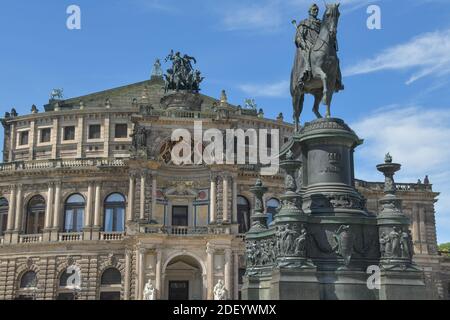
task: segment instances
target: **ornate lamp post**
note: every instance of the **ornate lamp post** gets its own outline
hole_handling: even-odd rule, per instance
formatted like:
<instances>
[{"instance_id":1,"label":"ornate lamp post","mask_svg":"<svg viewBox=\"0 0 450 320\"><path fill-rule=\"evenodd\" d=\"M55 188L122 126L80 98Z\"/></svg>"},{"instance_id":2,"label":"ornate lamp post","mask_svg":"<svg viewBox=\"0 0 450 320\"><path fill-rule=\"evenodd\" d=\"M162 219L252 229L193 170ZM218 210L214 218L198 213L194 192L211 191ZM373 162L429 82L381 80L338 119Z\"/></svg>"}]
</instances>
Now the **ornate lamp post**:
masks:
<instances>
[{"instance_id":1,"label":"ornate lamp post","mask_svg":"<svg viewBox=\"0 0 450 320\"><path fill-rule=\"evenodd\" d=\"M394 179L394 174L400 170L401 165L392 162L392 156L388 153L385 157L385 163L377 165L377 169L384 174L385 178L384 190L385 194L379 201L382 208L378 217L380 252L381 258L380 263L384 270L397 269L405 269L409 268L413 265L412 258L414 251L411 234L409 230L410 220L402 213L402 201L396 195L396 187Z\"/></svg>"},{"instance_id":2,"label":"ornate lamp post","mask_svg":"<svg viewBox=\"0 0 450 320\"><path fill-rule=\"evenodd\" d=\"M249 234L253 233L257 233L267 229L267 216L264 212L263 196L267 192L268 188L263 185L262 180L258 179L254 187L250 188L250 192L254 193L255 199L255 207L253 212L251 216L251 227L248 232Z\"/></svg>"},{"instance_id":3,"label":"ornate lamp post","mask_svg":"<svg viewBox=\"0 0 450 320\"><path fill-rule=\"evenodd\" d=\"M380 201L382 208L381 214L401 214L401 200L396 197L396 186L394 181L394 177L395 173L401 169L401 165L396 163L392 163L392 156L388 153L385 157L385 163L377 165L377 170L383 173L385 177L385 182L384 189L385 195Z\"/></svg>"}]
</instances>

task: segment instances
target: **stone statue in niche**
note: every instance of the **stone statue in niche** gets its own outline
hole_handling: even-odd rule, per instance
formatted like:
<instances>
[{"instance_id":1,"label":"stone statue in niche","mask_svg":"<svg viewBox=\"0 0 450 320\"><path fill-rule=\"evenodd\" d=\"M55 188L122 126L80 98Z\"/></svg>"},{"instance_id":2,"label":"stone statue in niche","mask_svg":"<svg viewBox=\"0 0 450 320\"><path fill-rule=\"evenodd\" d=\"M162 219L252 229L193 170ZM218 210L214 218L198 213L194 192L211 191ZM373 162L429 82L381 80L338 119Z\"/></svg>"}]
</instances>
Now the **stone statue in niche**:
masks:
<instances>
[{"instance_id":1,"label":"stone statue in niche","mask_svg":"<svg viewBox=\"0 0 450 320\"><path fill-rule=\"evenodd\" d=\"M154 288L154 287L151 280L149 280L147 284L145 286L143 294L143 300L147 300L148 301L152 300L156 300L156 288Z\"/></svg>"},{"instance_id":2,"label":"stone statue in niche","mask_svg":"<svg viewBox=\"0 0 450 320\"><path fill-rule=\"evenodd\" d=\"M288 224L288 225L280 227L278 231L277 237L278 241L278 248L280 255L285 256L291 256L295 255L296 244L295 242L298 237L299 237L299 233L295 230Z\"/></svg>"},{"instance_id":3,"label":"stone statue in niche","mask_svg":"<svg viewBox=\"0 0 450 320\"><path fill-rule=\"evenodd\" d=\"M412 258L414 254L414 249L411 232L410 230L405 231L407 232L403 231L401 234L401 239L402 257L405 258L412 259Z\"/></svg>"},{"instance_id":4,"label":"stone statue in niche","mask_svg":"<svg viewBox=\"0 0 450 320\"><path fill-rule=\"evenodd\" d=\"M393 229L390 233L389 235L389 239L391 246L391 257L394 258L400 258L401 256L401 249L400 238L401 234L399 229L397 227L393 227Z\"/></svg>"},{"instance_id":5,"label":"stone statue in niche","mask_svg":"<svg viewBox=\"0 0 450 320\"><path fill-rule=\"evenodd\" d=\"M414 254L414 250L412 238L410 230L402 231L402 229L397 227L393 227L393 230L387 235L384 231L380 238L380 246L381 256L385 258L403 258L412 259Z\"/></svg>"},{"instance_id":6,"label":"stone statue in niche","mask_svg":"<svg viewBox=\"0 0 450 320\"><path fill-rule=\"evenodd\" d=\"M135 150L142 149L140 148L145 148L147 144L147 131L144 126L136 125L135 126L134 130L131 136L132 140L132 144Z\"/></svg>"},{"instance_id":7,"label":"stone statue in niche","mask_svg":"<svg viewBox=\"0 0 450 320\"><path fill-rule=\"evenodd\" d=\"M225 288L223 280L219 280L215 287L214 288L214 300L222 301L227 299L227 291Z\"/></svg>"},{"instance_id":8,"label":"stone statue in niche","mask_svg":"<svg viewBox=\"0 0 450 320\"><path fill-rule=\"evenodd\" d=\"M302 225L299 237L295 240L295 253L297 256L304 257L306 256L307 242L307 231L304 225Z\"/></svg>"}]
</instances>

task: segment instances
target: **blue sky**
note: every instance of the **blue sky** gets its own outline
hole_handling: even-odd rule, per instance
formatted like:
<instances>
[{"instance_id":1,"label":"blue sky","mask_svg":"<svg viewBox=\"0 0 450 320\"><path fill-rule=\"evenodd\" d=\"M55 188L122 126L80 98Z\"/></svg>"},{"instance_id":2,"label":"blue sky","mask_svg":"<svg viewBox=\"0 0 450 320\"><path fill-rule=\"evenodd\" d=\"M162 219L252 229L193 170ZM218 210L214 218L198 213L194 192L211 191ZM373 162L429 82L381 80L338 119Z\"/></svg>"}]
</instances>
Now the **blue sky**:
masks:
<instances>
[{"instance_id":1,"label":"blue sky","mask_svg":"<svg viewBox=\"0 0 450 320\"><path fill-rule=\"evenodd\" d=\"M164 58L172 48L197 57L199 68L206 77L202 92L216 98L224 88L233 104L243 104L245 98L254 98L268 117L274 118L280 111L290 120L292 116L288 83L295 50L293 41L295 31L290 20L306 18L311 0L238 0L225 1L203 0L184 1L174 0L43 0L39 1L3 0L0 4L0 107L2 114L15 106L20 114L29 113L32 103L41 107L47 102L51 88L63 88L67 98L148 79L155 58ZM357 150L356 169L358 178L382 181L375 167L389 150L403 168L396 180L400 182L414 182L428 174L435 190L441 192L436 209L439 242L450 242L450 89L450 0L349 0L342 1L339 34L340 55L346 91L335 95L332 111L334 116L345 119L366 142ZM371 3L381 7L382 30L369 30L366 25L367 8ZM81 6L82 30L68 30L66 8L72 4ZM303 119L313 120L308 98ZM318 0L322 16L324 3Z\"/></svg>"}]
</instances>

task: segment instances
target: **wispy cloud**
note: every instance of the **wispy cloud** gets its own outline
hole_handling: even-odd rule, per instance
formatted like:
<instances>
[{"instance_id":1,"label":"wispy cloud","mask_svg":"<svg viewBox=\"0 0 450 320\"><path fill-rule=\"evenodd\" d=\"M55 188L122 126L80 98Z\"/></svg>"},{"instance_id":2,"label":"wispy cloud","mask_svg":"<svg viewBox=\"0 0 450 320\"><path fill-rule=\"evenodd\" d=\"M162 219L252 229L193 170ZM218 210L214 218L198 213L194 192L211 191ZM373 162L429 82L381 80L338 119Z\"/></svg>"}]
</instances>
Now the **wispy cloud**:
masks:
<instances>
[{"instance_id":1,"label":"wispy cloud","mask_svg":"<svg viewBox=\"0 0 450 320\"><path fill-rule=\"evenodd\" d=\"M312 4L311 0L259 0L257 1L232 1L221 7L219 12L223 28L228 31L252 31L270 33L279 31L283 25L289 25L291 20L297 16L301 15L305 17L308 15L307 10ZM361 7L382 0L341 0L341 11L345 14ZM319 3L323 10L323 4Z\"/></svg>"},{"instance_id":2,"label":"wispy cloud","mask_svg":"<svg viewBox=\"0 0 450 320\"><path fill-rule=\"evenodd\" d=\"M177 7L166 0L137 0L137 4L142 8L145 10L152 11L158 11L166 13L178 13L179 11Z\"/></svg>"},{"instance_id":3,"label":"wispy cloud","mask_svg":"<svg viewBox=\"0 0 450 320\"><path fill-rule=\"evenodd\" d=\"M229 31L242 30L247 30L270 31L278 28L282 22L282 16L280 8L276 5L277 1L268 1L264 3L245 4L234 4L223 10L222 15L222 23L225 29Z\"/></svg>"},{"instance_id":4,"label":"wispy cloud","mask_svg":"<svg viewBox=\"0 0 450 320\"><path fill-rule=\"evenodd\" d=\"M248 95L252 97L284 97L289 95L289 81L284 80L279 82L268 84L243 84L239 86L239 89Z\"/></svg>"},{"instance_id":5,"label":"wispy cloud","mask_svg":"<svg viewBox=\"0 0 450 320\"><path fill-rule=\"evenodd\" d=\"M372 180L382 180L382 176L375 169L376 164L383 161L385 153L390 152L394 158L394 161L402 164L402 170L398 175L398 180L405 182L415 182L418 178L423 179L424 175L429 175L435 191L441 192L436 208L436 216L439 241L450 241L450 214L448 210L450 203L450 168L449 164L450 158L450 110L415 106L405 107L392 105L388 107L380 109L376 112L352 124L352 128L366 141L357 154L357 176L363 179Z\"/></svg>"},{"instance_id":6,"label":"wispy cloud","mask_svg":"<svg viewBox=\"0 0 450 320\"><path fill-rule=\"evenodd\" d=\"M414 72L406 82L406 84L410 84L424 77L431 76L442 76L450 74L450 29L442 31L437 31L420 35L412 39L408 42L386 49L374 57L360 62L345 69L343 73L347 76L351 76L370 73L387 70L410 70Z\"/></svg>"}]
</instances>

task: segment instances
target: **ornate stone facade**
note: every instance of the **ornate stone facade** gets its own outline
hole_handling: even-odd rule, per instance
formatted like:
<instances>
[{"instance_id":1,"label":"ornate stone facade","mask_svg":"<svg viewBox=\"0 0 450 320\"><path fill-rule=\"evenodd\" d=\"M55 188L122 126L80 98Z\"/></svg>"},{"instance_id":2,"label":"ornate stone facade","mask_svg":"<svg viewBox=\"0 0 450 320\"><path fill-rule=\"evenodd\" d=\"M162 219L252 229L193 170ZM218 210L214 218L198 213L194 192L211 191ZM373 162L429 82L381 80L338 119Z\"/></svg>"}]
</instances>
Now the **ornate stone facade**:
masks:
<instances>
[{"instance_id":1,"label":"ornate stone facade","mask_svg":"<svg viewBox=\"0 0 450 320\"><path fill-rule=\"evenodd\" d=\"M259 128L280 130L280 146L294 133L294 127L282 120L265 119L255 109L229 105L225 98L218 100L194 92L188 102L167 99L165 84L161 76L154 76L150 80L73 99L50 101L44 112L21 116L11 113L1 121L5 130L4 161L0 166L0 197L6 205L0 206L5 222L0 234L0 299L143 299L145 285L151 281L155 289L157 299L214 299L214 287L220 282L227 299L239 299L242 274L246 264L262 264L272 261L274 256L255 256L255 249L245 247L242 234L249 229L250 210L261 208L260 200L256 203L250 190L259 176L259 168L249 165L203 165L175 166L170 160L170 136L174 128L192 128L194 121L202 121L204 128L233 129ZM430 185L398 184L398 196L403 199L403 210L413 221L412 234L417 263L426 268L430 290L434 290L436 297L446 296L446 284L440 280L446 274L437 251L434 210L437 195ZM378 212L378 201L383 195L383 184L358 181L356 187L365 197L369 211ZM262 200L264 204L281 202L286 177L279 175L261 178L270 191ZM290 252L300 254L305 250L304 241L311 241L308 229L292 230L298 234L296 246L282 248L288 257ZM326 200L336 207L351 207L357 210L363 205L360 198L330 198ZM68 286L76 271L80 273L80 288ZM330 154L330 169L340 155ZM276 249L274 241L265 241L264 246ZM174 103L189 106L185 108L173 107ZM276 205L266 209L276 213ZM309 206L321 205L312 201ZM341 231L335 238L339 242ZM67 269L75 270L67 275Z\"/></svg>"}]
</instances>

